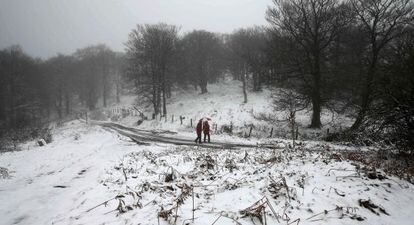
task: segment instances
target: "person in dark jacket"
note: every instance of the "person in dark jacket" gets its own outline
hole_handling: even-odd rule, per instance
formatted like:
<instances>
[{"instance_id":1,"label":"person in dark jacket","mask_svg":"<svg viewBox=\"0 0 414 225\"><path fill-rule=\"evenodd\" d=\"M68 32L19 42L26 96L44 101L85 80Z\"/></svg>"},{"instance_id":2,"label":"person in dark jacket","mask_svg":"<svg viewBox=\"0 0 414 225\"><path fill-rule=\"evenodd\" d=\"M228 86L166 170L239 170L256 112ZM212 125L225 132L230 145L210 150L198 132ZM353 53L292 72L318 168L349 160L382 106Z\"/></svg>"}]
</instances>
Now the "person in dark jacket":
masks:
<instances>
[{"instance_id":1,"label":"person in dark jacket","mask_svg":"<svg viewBox=\"0 0 414 225\"><path fill-rule=\"evenodd\" d=\"M202 124L202 119L200 119L196 127L197 138L195 140L196 144L197 142L200 143L201 143L201 137L203 122Z\"/></svg>"},{"instance_id":2,"label":"person in dark jacket","mask_svg":"<svg viewBox=\"0 0 414 225\"><path fill-rule=\"evenodd\" d=\"M205 143L206 141L206 137L208 137L208 143L210 143L210 127L208 121L206 121L208 120L204 121L203 125L204 141Z\"/></svg>"}]
</instances>

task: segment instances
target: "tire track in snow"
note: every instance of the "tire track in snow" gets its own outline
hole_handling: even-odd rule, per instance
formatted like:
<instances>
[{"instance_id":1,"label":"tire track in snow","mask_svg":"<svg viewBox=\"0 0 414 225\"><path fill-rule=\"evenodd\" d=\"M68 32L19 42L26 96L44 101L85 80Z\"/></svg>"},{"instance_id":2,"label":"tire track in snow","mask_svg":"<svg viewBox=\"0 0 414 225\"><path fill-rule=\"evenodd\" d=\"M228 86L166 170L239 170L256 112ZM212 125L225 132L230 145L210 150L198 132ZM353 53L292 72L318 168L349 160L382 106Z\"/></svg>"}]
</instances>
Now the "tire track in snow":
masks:
<instances>
[{"instance_id":1,"label":"tire track in snow","mask_svg":"<svg viewBox=\"0 0 414 225\"><path fill-rule=\"evenodd\" d=\"M160 135L161 132L158 132L149 130L145 130L129 127L119 124L111 122L91 121L91 123L97 125L114 130L120 134L126 136L130 138L138 143L146 144L148 142L163 143L176 145L197 146L208 148L224 149L237 148L253 148L260 147L257 145L250 144L232 143L220 142L198 144L193 141L188 139L175 137L165 136ZM259 146L262 147L267 147L265 146Z\"/></svg>"}]
</instances>

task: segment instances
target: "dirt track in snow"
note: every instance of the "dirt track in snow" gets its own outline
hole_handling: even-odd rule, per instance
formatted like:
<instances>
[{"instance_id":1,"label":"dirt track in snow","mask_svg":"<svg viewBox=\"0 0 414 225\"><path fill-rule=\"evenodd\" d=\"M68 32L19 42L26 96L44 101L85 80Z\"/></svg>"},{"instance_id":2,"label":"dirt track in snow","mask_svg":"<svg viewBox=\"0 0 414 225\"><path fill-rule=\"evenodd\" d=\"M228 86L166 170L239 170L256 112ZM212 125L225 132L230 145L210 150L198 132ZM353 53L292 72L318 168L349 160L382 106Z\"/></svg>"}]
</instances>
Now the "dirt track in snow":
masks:
<instances>
[{"instance_id":1,"label":"dirt track in snow","mask_svg":"<svg viewBox=\"0 0 414 225\"><path fill-rule=\"evenodd\" d=\"M192 139L185 138L181 137L174 137L170 134L174 134L173 132L165 131L144 130L125 126L120 124L109 122L95 121L91 121L91 124L98 125L115 131L122 135L126 136L130 138L136 142L140 144L146 144L150 142L164 143L169 144L179 145L194 146L199 146L207 148L216 148L220 149L227 148L225 149L236 148L252 148L259 147L258 145L237 143L215 142L198 144ZM269 146L259 146L262 147L271 147ZM165 136L169 134L169 136Z\"/></svg>"},{"instance_id":2,"label":"dirt track in snow","mask_svg":"<svg viewBox=\"0 0 414 225\"><path fill-rule=\"evenodd\" d=\"M284 149L283 145L265 144L247 144L243 143L231 142L215 141L211 143L205 143L199 144L195 143L194 139L186 137L180 137L174 132L163 130L147 130L130 127L122 125L117 123L102 121L91 121L91 124L100 126L104 128L112 130L124 136L128 137L138 144L143 145L147 145L150 143L161 143L185 146L196 146L205 148L220 149L230 149L253 148L264 148L276 150L282 150ZM355 148L353 149L348 149L345 151L340 150L335 152L338 154L341 154L343 158L348 158L348 155L355 153L365 158L374 156L378 153L372 150L366 151L362 151ZM334 150L334 149L315 148L311 146L307 146L306 145L302 147L302 151L311 152L324 152Z\"/></svg>"}]
</instances>

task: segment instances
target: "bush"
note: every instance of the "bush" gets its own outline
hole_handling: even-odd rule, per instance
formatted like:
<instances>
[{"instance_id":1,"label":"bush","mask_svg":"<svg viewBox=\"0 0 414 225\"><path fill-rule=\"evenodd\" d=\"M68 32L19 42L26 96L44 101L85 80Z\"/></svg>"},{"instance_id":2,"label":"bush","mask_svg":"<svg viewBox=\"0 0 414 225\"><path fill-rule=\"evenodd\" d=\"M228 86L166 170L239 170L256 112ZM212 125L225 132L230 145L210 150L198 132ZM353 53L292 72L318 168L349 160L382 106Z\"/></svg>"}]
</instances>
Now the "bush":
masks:
<instances>
[{"instance_id":1,"label":"bush","mask_svg":"<svg viewBox=\"0 0 414 225\"><path fill-rule=\"evenodd\" d=\"M42 133L40 137L44 139L47 144L48 144L52 143L53 139L51 130L52 129L46 128L42 130Z\"/></svg>"},{"instance_id":2,"label":"bush","mask_svg":"<svg viewBox=\"0 0 414 225\"><path fill-rule=\"evenodd\" d=\"M10 177L9 173L7 168L1 167L0 168L0 179L5 179Z\"/></svg>"},{"instance_id":3,"label":"bush","mask_svg":"<svg viewBox=\"0 0 414 225\"><path fill-rule=\"evenodd\" d=\"M105 113L101 111L97 110L96 111L92 111L89 116L90 119L95 120L99 120L104 121L108 120L107 114L106 116Z\"/></svg>"},{"instance_id":4,"label":"bush","mask_svg":"<svg viewBox=\"0 0 414 225\"><path fill-rule=\"evenodd\" d=\"M6 132L2 132L0 138L0 151L4 152L9 151L14 151L19 150L18 147L19 143L22 143L28 141L39 139L44 139L46 143L51 143L53 140L52 133L51 129L47 128L31 127L26 127L28 128L15 129L11 129Z\"/></svg>"}]
</instances>

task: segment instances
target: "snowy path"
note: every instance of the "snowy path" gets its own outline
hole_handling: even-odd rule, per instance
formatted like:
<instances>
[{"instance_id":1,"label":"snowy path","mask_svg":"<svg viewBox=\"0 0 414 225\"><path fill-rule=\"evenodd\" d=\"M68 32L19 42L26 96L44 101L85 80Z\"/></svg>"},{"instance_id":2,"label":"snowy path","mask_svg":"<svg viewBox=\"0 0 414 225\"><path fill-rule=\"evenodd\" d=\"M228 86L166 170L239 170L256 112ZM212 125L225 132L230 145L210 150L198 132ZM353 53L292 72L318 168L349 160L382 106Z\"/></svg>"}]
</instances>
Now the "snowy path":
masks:
<instances>
[{"instance_id":1,"label":"snowy path","mask_svg":"<svg viewBox=\"0 0 414 225\"><path fill-rule=\"evenodd\" d=\"M110 196L105 187L100 184L99 177L105 174L105 169L112 166L136 146L122 146L117 143L117 138L115 134L91 127L86 128L83 124L80 132L78 127L66 130L62 136L58 135L53 143L44 147L30 146L30 150L25 150L17 152L10 152L0 155L0 165L6 167L10 172L11 178L0 180L0 225L19 224L66 224L75 223L77 217L83 212L85 207L95 204L98 199ZM76 135L80 135L79 141L74 139Z\"/></svg>"},{"instance_id":2,"label":"snowy path","mask_svg":"<svg viewBox=\"0 0 414 225\"><path fill-rule=\"evenodd\" d=\"M158 143L171 144L181 146L197 146L205 148L220 149L231 149L254 148L262 148L283 150L288 143L289 145L291 141L282 139L279 143L274 144L264 143L255 143L245 139L243 143L234 141L228 141L218 140L211 143L205 143L199 144L195 143L193 139L188 137L178 136L175 132L167 131L145 130L127 126L117 123L101 121L91 121L91 124L100 126L114 131L133 140L134 141L139 144L147 145L150 143ZM357 153L366 157L368 157L372 154L376 154L376 151L366 149L362 151L358 148L349 147L327 142L303 141L297 141L302 143L302 151L313 152L321 152L326 151L325 147L340 150L339 153L346 157L347 154Z\"/></svg>"},{"instance_id":3,"label":"snowy path","mask_svg":"<svg viewBox=\"0 0 414 225\"><path fill-rule=\"evenodd\" d=\"M27 150L0 154L0 166L9 169L11 177L6 179L0 179L0 225L21 224L129 224L153 225L158 223L158 213L162 209L170 209L181 190L182 184L195 185L195 225L210 225L223 213L237 219L243 225L254 225L250 217L243 218L239 212L266 196L275 209L281 224L287 224L299 218L302 225L349 224L367 225L376 224L412 224L414 205L414 186L391 176L384 180L368 179L361 170L356 174L356 166L350 161L337 161L331 157L331 152L299 152L273 151L259 147L238 149L238 143L232 143L233 149L221 149L226 143L215 144L210 148L195 148L191 140L167 137L153 132L119 126L115 124L103 129L99 126L88 126L78 121L57 129L52 143L40 148L33 143L26 146ZM138 199L142 206L123 213L117 212L118 200L113 198L121 194L130 193L132 189L142 196ZM178 209L178 225L192 217L192 198L188 197ZM377 209L373 211L363 207L357 202L361 200L370 200L386 210L386 214ZM132 143L123 135L135 137L138 141L151 142L149 146ZM216 224L225 225L235 224L233 220L223 216ZM278 224L274 215L267 209L268 224ZM136 199L126 195L124 199L127 205L134 203ZM175 170L173 181L167 181L165 176ZM161 217L159 225L169 224ZM289 188L283 189L284 178ZM255 224L261 223L255 218ZM107 201L108 205L100 204ZM184 144L177 144L180 140ZM329 213L322 213L329 209Z\"/></svg>"},{"instance_id":4,"label":"snowy path","mask_svg":"<svg viewBox=\"0 0 414 225\"><path fill-rule=\"evenodd\" d=\"M251 148L258 147L258 144L248 144L217 141L213 143L202 143L201 145L194 142L194 140L182 137L176 137L164 135L164 136L158 132L146 130L139 129L125 126L120 124L109 122L96 121L92 121L91 123L114 130L121 134L130 138L139 143L152 142L164 143L169 144L179 145L194 146L201 146L205 148L217 148L221 149L224 148L228 149L233 148ZM261 147L267 147L265 146L259 146Z\"/></svg>"}]
</instances>

